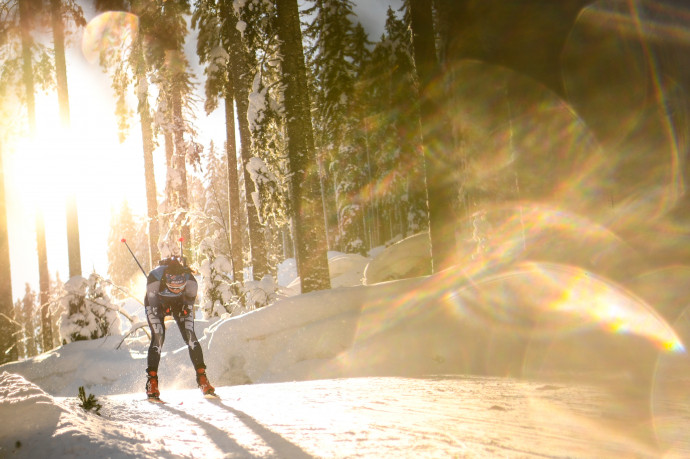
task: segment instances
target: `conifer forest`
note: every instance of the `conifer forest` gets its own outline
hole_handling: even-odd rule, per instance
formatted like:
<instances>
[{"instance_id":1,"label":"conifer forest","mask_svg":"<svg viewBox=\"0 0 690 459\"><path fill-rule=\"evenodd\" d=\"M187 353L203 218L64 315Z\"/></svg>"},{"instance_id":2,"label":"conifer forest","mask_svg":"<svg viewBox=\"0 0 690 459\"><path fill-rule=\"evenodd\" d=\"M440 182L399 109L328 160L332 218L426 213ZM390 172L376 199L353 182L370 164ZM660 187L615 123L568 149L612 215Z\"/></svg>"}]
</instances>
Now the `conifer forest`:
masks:
<instances>
[{"instance_id":1,"label":"conifer forest","mask_svg":"<svg viewBox=\"0 0 690 459\"><path fill-rule=\"evenodd\" d=\"M460 269L470 279L524 262L537 261L569 266L607 278L649 301L671 325L682 315L690 276L689 150L690 146L690 7L682 0L399 0L379 17L380 36L368 32L370 2L362 0L0 0L0 363L34 356L65 343L102 337L132 313L122 304L143 294L143 274L169 255L183 255L199 279L198 309L207 317L242 313L274 303L281 296L277 276L287 260L293 260L302 294L332 288L328 254L337 252L371 257L376 250L414 236L424 238L428 250L409 277ZM64 199L66 269L57 274L48 268L49 240L40 208L21 226L35 242L30 264L38 281L19 279L22 291L11 285L18 272L10 259L14 246L8 199L13 162L24 155L26 142L48 128L39 119L41 96L57 101L61 128L80 133L73 120L80 106L70 103L83 88L69 84L75 51L107 77L112 127L120 142L135 141L142 163L130 166L127 186L141 190L144 212L125 202L103 202L111 211L108 240L102 243L108 269L98 273L84 262L83 239L92 230L84 224L79 194ZM102 165L65 160L60 163L81 175L108 176ZM38 179L27 179L12 196L56 193ZM211 114L222 120L222 129L204 122ZM60 160L60 137L55 137L51 154ZM655 301L664 294L675 301Z\"/></svg>"}]
</instances>

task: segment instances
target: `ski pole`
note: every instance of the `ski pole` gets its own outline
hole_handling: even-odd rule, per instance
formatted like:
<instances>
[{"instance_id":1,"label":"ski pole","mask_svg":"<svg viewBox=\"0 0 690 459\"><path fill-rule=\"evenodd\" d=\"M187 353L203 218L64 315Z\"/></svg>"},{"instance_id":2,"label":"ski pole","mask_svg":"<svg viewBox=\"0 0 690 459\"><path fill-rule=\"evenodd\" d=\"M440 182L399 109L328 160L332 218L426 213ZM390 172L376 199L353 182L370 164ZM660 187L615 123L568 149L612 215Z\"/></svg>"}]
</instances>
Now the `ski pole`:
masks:
<instances>
[{"instance_id":1,"label":"ski pole","mask_svg":"<svg viewBox=\"0 0 690 459\"><path fill-rule=\"evenodd\" d=\"M180 237L178 240L179 242L180 256L180 260L183 265L186 266L186 260L183 254L183 245L184 237Z\"/></svg>"},{"instance_id":2,"label":"ski pole","mask_svg":"<svg viewBox=\"0 0 690 459\"><path fill-rule=\"evenodd\" d=\"M124 243L127 248L137 264L141 270L145 277L147 277L147 275L145 271L139 262L129 246L125 238L123 238L122 237L121 242Z\"/></svg>"}]
</instances>

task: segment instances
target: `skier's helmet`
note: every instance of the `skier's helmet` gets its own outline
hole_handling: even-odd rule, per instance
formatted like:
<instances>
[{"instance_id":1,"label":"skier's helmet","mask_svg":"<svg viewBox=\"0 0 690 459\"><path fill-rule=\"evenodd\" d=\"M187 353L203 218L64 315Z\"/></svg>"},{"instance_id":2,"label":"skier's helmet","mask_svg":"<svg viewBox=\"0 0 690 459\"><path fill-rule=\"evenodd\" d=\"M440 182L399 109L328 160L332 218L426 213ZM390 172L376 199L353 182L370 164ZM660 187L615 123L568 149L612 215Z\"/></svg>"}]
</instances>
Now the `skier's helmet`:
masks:
<instances>
[{"instance_id":1,"label":"skier's helmet","mask_svg":"<svg viewBox=\"0 0 690 459\"><path fill-rule=\"evenodd\" d=\"M168 262L165 272L165 282L169 291L175 294L180 294L186 285L187 279L184 268L177 257L172 257Z\"/></svg>"}]
</instances>

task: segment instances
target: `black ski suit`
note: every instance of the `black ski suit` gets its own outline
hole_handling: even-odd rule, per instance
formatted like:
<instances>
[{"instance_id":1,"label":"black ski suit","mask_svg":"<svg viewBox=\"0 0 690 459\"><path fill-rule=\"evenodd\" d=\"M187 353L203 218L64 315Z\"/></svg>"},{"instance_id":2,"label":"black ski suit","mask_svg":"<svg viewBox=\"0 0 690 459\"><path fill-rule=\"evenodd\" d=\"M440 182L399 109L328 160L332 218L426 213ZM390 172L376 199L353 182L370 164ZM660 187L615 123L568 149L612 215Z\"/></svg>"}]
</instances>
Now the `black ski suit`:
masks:
<instances>
[{"instance_id":1,"label":"black ski suit","mask_svg":"<svg viewBox=\"0 0 690 459\"><path fill-rule=\"evenodd\" d=\"M165 278L164 274L167 267L163 265L152 270L149 274L147 280L147 290L144 304L148 323L151 331L151 342L148 350L147 371L158 371L162 348L165 338L164 317L172 315L189 350L189 354L195 370L206 367L204 363L202 350L194 331L193 305L197 294L198 285L196 280L189 270L184 270L187 280L184 290L177 295L169 291L165 283Z\"/></svg>"}]
</instances>

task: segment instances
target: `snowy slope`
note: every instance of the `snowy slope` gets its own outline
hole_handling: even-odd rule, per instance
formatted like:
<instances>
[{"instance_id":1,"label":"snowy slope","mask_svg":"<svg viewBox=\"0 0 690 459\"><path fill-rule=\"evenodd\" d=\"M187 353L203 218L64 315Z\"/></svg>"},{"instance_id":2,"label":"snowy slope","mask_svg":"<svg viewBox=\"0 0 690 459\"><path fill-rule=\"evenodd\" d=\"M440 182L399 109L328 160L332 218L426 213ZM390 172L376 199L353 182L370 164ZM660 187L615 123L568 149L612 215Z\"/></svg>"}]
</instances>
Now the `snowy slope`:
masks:
<instances>
[{"instance_id":1,"label":"snowy slope","mask_svg":"<svg viewBox=\"0 0 690 459\"><path fill-rule=\"evenodd\" d=\"M144 401L144 374L147 340L143 334L132 338L113 337L66 345L30 360L0 365L0 419L7 420L0 429L0 457L544 457L681 457L690 455L686 432L690 426L690 365L682 343L690 336L690 321L684 313L671 325L641 298L603 277L577 267L550 263L522 262L472 278L459 268L428 276L345 287L289 297L273 305L242 316L196 323L212 381L223 401L204 400L196 387L187 351L175 327L168 330L160 371L161 393L169 403L160 407ZM80 409L76 396L81 385L102 403L101 416ZM362 278L362 260L343 258L337 276L348 279L347 266L351 262L352 278ZM405 263L404 252L388 255ZM398 246L414 257L408 242Z\"/></svg>"},{"instance_id":2,"label":"snowy slope","mask_svg":"<svg viewBox=\"0 0 690 459\"><path fill-rule=\"evenodd\" d=\"M660 453L650 442L638 437L609 411L615 402L595 388L575 385L553 385L500 378L477 377L393 378L362 378L224 387L219 390L223 401L208 401L195 391L183 390L167 392L167 405L153 405L143 401L141 395L123 394L102 397L101 416L82 410L73 398L52 398L30 383L4 373L0 379L1 386L14 388L12 408L2 402L2 413L24 422L10 423L18 428L2 429L2 457L105 457L118 458L141 457L281 457L290 458L335 457L655 457Z\"/></svg>"}]
</instances>

